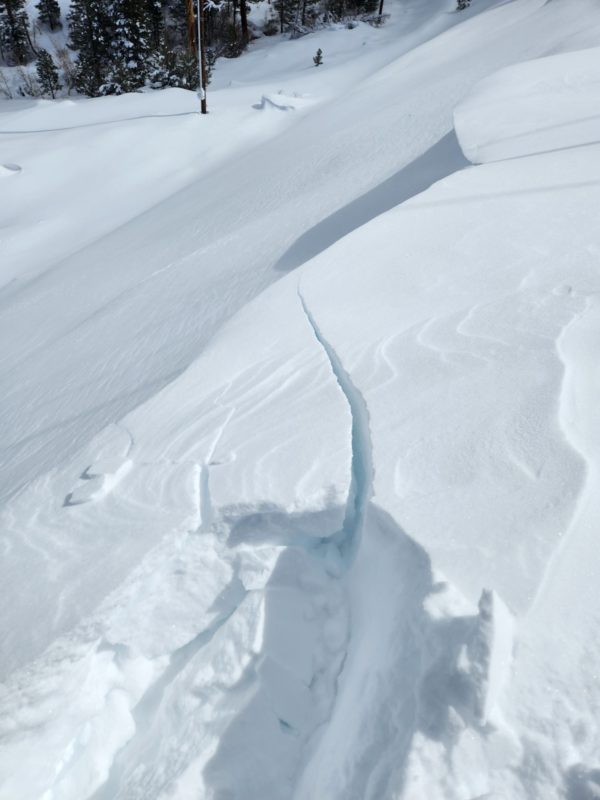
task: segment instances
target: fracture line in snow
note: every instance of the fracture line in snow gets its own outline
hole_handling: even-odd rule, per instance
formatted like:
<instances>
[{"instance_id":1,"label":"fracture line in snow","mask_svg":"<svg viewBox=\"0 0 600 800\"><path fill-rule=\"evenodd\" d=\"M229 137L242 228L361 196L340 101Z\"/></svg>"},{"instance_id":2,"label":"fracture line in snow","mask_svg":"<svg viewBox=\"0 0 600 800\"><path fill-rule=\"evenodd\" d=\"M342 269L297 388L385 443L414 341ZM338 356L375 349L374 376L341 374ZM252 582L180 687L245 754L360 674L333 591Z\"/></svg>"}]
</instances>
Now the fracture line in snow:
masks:
<instances>
[{"instance_id":1,"label":"fracture line in snow","mask_svg":"<svg viewBox=\"0 0 600 800\"><path fill-rule=\"evenodd\" d=\"M351 449L352 453L351 472L351 482L347 500L344 520L341 531L332 538L342 557L350 561L355 553L363 531L367 510L373 491L373 469L372 448L368 410L364 398L349 376L334 348L323 335L308 307L299 287L298 295L303 311L317 341L322 348L329 361L333 374L349 406L351 415Z\"/></svg>"}]
</instances>

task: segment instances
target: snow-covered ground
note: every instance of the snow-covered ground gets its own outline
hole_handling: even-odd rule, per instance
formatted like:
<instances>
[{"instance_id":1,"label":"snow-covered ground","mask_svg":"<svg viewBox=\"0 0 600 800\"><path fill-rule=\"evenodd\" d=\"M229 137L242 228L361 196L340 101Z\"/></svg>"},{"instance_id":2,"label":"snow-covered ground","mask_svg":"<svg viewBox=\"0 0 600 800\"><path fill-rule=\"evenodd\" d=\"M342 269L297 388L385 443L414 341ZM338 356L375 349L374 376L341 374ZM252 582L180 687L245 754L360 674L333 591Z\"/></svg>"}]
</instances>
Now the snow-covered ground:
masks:
<instances>
[{"instance_id":1,"label":"snow-covered ground","mask_svg":"<svg viewBox=\"0 0 600 800\"><path fill-rule=\"evenodd\" d=\"M594 0L474 1L468 13L452 13L453 2L396 0L386 27L326 30L292 42L261 40L242 59L218 64L207 119L195 114L194 95L176 90L114 98L0 104L0 362L1 585L0 796L3 800L189 800L426 800L591 800L600 795L600 551L600 431L596 410L600 379L600 116L600 9ZM325 53L323 67L310 66L317 46Z\"/></svg>"}]
</instances>

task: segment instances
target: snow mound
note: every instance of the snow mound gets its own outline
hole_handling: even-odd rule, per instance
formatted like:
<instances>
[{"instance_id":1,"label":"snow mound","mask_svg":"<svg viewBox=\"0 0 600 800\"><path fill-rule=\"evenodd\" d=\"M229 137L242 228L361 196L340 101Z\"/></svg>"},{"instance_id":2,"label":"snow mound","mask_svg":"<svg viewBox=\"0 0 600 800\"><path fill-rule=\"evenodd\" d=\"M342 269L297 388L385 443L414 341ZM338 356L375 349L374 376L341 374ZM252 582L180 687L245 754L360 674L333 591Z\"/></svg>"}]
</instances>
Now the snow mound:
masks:
<instances>
[{"instance_id":1,"label":"snow mound","mask_svg":"<svg viewBox=\"0 0 600 800\"><path fill-rule=\"evenodd\" d=\"M523 1L474 16L403 60L397 58L354 92L310 115L255 114L250 105L265 90L263 81L242 92L245 125L231 126L225 114L208 115L215 148L222 132L255 122L272 138L162 205L21 288L17 303L7 291L3 330L11 335L6 428L27 433L7 462L14 481L18 454L28 471L1 511L0 581L11 603L0 604L3 686L0 692L0 800L209 800L464 800L468 799L560 800L595 796L600 748L597 539L600 510L600 428L598 414L600 144L459 170L407 202L407 163L423 153L432 179L460 166L448 131L451 107L478 75L549 46L548 32L562 37L574 3ZM317 258L258 294L274 276L266 273L307 228L346 208L346 221ZM77 130L52 131L67 158L102 132L133 152L134 126L156 131L155 122L133 119L132 99L123 102L126 121L88 125L85 105ZM41 127L31 118L32 135L14 140L10 157L27 167L15 190L34 179ZM186 113L165 124L173 151L197 140L198 116ZM386 212L341 239L361 197L371 207L375 188ZM85 420L104 404L110 424L91 439ZM194 335L196 318L211 319L210 335ZM56 409L43 405L45 387L56 387ZM425 86L437 102L423 104ZM146 377L143 393L127 396ZM129 160L126 176L141 177ZM273 94L276 105L296 101ZM290 122L289 135L272 136Z\"/></svg>"},{"instance_id":2,"label":"snow mound","mask_svg":"<svg viewBox=\"0 0 600 800\"><path fill-rule=\"evenodd\" d=\"M454 116L457 134L464 153L472 163L485 163L600 142L600 113L596 112L600 105L600 47L557 55L507 67L479 82L456 108Z\"/></svg>"}]
</instances>

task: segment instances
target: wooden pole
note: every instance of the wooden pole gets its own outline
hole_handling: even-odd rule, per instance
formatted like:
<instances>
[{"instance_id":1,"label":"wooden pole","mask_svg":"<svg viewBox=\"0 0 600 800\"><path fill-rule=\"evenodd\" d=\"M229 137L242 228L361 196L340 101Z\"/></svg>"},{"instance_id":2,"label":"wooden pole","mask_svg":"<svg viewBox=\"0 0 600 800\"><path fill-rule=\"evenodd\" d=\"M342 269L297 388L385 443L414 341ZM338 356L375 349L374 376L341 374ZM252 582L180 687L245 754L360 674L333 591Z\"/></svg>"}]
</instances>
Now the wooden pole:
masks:
<instances>
[{"instance_id":1,"label":"wooden pole","mask_svg":"<svg viewBox=\"0 0 600 800\"><path fill-rule=\"evenodd\" d=\"M198 29L197 33L198 41L199 84L199 90L201 106L201 114L207 114L207 102L206 98L207 78L206 57L205 26L205 4L204 0L197 0L197 15Z\"/></svg>"}]
</instances>

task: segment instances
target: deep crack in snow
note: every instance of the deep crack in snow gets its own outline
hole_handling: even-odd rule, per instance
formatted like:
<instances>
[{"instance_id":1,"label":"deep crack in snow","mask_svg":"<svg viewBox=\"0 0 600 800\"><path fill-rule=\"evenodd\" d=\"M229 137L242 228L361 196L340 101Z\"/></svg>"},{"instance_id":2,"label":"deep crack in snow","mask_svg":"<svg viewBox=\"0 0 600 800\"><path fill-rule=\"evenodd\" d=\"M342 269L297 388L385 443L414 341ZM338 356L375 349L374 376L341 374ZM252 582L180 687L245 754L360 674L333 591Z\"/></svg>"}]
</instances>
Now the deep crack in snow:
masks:
<instances>
[{"instance_id":1,"label":"deep crack in snow","mask_svg":"<svg viewBox=\"0 0 600 800\"><path fill-rule=\"evenodd\" d=\"M336 380L349 406L351 415L351 443L352 447L351 472L351 480L342 528L331 540L346 563L351 561L356 552L364 526L368 507L373 491L373 479L374 473L368 408L362 395L351 379L334 348L324 336L309 309L298 286L298 295L305 315L314 335L327 357Z\"/></svg>"}]
</instances>

